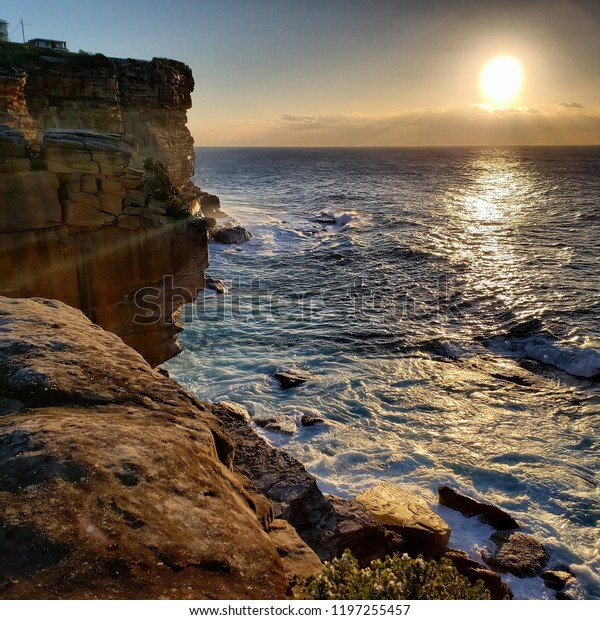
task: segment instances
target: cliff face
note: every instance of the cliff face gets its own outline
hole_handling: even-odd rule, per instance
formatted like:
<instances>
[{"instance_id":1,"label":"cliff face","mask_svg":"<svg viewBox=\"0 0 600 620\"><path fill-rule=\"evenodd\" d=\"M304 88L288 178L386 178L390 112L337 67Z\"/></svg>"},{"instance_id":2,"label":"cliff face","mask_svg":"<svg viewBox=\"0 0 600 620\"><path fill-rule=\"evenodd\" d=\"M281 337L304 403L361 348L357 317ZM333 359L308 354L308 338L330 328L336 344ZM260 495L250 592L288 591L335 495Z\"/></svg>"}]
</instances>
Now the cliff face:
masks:
<instances>
[{"instance_id":1,"label":"cliff face","mask_svg":"<svg viewBox=\"0 0 600 620\"><path fill-rule=\"evenodd\" d=\"M288 586L275 547L262 527L268 527L271 514L259 514L260 497L231 469L233 446L208 407L184 392L181 387L150 368L141 357L114 336L91 324L80 312L59 302L39 299L0 299L0 468L0 598L141 598L145 599L284 598Z\"/></svg>"},{"instance_id":2,"label":"cliff face","mask_svg":"<svg viewBox=\"0 0 600 620\"><path fill-rule=\"evenodd\" d=\"M193 140L186 126L187 119L186 112L191 106L191 93L195 87L191 71L185 64L167 59L154 59L150 62L130 59L113 59L100 55L68 54L29 49L13 44L3 44L4 49L0 51L0 121L23 132L28 142L41 145L45 131L49 129L81 129L122 134L133 146L131 166L140 168L146 157L153 156L165 163L174 186L186 185L194 170Z\"/></svg>"},{"instance_id":3,"label":"cliff face","mask_svg":"<svg viewBox=\"0 0 600 620\"><path fill-rule=\"evenodd\" d=\"M208 262L205 220L193 216L207 197L189 181L194 165L192 139L185 124L193 82L188 66L168 60L137 61L76 54L55 54L4 43L0 55L0 158L0 293L13 297L41 296L60 300L83 310L89 318L116 334L145 357L154 366L177 354L178 310L182 303L191 302L204 284L203 272Z\"/></svg>"}]
</instances>

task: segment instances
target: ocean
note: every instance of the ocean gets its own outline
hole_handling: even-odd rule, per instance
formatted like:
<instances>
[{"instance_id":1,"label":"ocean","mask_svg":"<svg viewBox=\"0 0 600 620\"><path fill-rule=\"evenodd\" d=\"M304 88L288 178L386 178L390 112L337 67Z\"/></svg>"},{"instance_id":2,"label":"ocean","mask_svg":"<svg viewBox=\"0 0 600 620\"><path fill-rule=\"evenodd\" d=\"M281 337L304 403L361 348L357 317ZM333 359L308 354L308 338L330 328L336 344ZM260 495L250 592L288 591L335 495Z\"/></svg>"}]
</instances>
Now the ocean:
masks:
<instances>
[{"instance_id":1,"label":"ocean","mask_svg":"<svg viewBox=\"0 0 600 620\"><path fill-rule=\"evenodd\" d=\"M220 197L223 209L253 233L253 239L240 247L211 244L210 275L227 283L229 295L206 294L183 311L182 354L165 365L173 377L203 401L230 400L245 406L255 420L275 419L283 432L258 431L272 443L294 455L316 476L323 491L350 497L384 479L420 493L453 528L450 544L479 560L482 549L491 548L491 528L437 504L437 487L444 483L472 496L501 506L545 543L551 555L550 566L569 565L578 578L575 596L600 599L600 147L470 148L385 149L197 148L195 184ZM554 598L539 578L506 577L517 598ZM282 391L272 374L283 368L311 373L309 382L297 388ZM322 417L325 423L307 428L298 423L303 415Z\"/></svg>"}]
</instances>

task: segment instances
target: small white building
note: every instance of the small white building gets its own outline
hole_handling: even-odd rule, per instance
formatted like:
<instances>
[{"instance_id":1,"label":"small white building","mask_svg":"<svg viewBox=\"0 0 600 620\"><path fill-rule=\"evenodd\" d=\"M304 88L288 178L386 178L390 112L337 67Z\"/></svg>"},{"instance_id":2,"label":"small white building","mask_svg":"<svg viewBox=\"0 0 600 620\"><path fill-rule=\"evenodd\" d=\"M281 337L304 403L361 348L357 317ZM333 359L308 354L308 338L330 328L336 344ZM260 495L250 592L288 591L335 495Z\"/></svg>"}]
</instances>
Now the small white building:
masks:
<instances>
[{"instance_id":1,"label":"small white building","mask_svg":"<svg viewBox=\"0 0 600 620\"><path fill-rule=\"evenodd\" d=\"M68 51L66 42L64 41L55 40L38 38L28 40L27 44L30 45L46 49L60 50L64 51Z\"/></svg>"},{"instance_id":2,"label":"small white building","mask_svg":"<svg viewBox=\"0 0 600 620\"><path fill-rule=\"evenodd\" d=\"M7 21L0 19L0 42L7 42L9 39L8 30L9 24Z\"/></svg>"}]
</instances>

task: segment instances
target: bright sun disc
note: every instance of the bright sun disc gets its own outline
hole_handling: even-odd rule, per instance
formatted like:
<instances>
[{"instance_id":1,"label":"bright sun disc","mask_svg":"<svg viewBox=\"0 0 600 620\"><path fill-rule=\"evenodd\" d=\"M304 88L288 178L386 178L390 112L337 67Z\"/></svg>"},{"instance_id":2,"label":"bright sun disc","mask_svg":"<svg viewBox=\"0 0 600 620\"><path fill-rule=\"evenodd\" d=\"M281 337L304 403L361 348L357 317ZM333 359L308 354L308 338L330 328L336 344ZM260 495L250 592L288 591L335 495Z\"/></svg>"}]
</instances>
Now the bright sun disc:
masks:
<instances>
[{"instance_id":1,"label":"bright sun disc","mask_svg":"<svg viewBox=\"0 0 600 620\"><path fill-rule=\"evenodd\" d=\"M494 58L487 63L482 70L480 78L480 86L483 93L491 103L506 103L513 99L520 89L523 77L523 72L521 64L517 59L507 56L500 56Z\"/></svg>"}]
</instances>

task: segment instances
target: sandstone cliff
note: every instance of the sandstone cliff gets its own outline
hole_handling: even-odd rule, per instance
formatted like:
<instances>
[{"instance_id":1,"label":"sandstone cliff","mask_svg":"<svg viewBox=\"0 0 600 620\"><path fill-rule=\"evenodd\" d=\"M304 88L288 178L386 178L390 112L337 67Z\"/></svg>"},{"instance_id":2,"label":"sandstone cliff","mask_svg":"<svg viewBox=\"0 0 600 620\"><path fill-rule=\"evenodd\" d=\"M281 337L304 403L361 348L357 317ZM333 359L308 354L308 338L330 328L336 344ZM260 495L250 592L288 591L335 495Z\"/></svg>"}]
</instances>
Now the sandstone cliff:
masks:
<instances>
[{"instance_id":1,"label":"sandstone cliff","mask_svg":"<svg viewBox=\"0 0 600 620\"><path fill-rule=\"evenodd\" d=\"M193 186L190 180L194 164L192 139L185 123L194 84L190 69L180 62L158 59L150 62L107 58L101 55L67 54L3 43L0 47L0 163L0 293L13 297L41 296L61 300L84 311L91 320L117 334L155 366L179 352L177 315L180 304L192 301L197 291L204 286L203 272L208 262L205 220L199 218L202 202L212 209L216 200Z\"/></svg>"},{"instance_id":2,"label":"sandstone cliff","mask_svg":"<svg viewBox=\"0 0 600 620\"><path fill-rule=\"evenodd\" d=\"M209 409L155 370L116 337L91 324L79 311L54 300L0 298L0 537L0 598L284 598L288 586L281 562L259 520L260 502L246 481L232 471L233 447ZM265 526L271 516L260 513Z\"/></svg>"}]
</instances>

